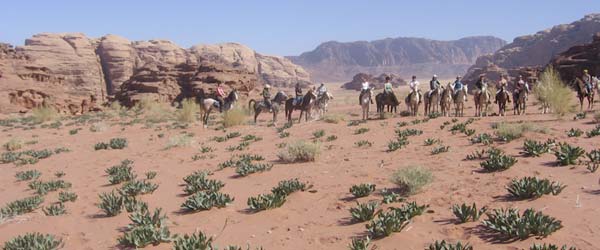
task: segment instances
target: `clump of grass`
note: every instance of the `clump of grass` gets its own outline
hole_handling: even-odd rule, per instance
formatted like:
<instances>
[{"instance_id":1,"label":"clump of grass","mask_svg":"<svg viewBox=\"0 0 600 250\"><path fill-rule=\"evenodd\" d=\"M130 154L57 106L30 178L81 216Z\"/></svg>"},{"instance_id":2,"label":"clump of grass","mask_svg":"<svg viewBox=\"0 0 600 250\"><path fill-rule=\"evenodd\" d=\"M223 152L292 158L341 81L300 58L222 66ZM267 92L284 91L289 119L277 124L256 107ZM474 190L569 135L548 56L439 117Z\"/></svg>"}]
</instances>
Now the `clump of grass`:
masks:
<instances>
[{"instance_id":1,"label":"clump of grass","mask_svg":"<svg viewBox=\"0 0 600 250\"><path fill-rule=\"evenodd\" d=\"M428 184L433 180L433 174L428 170L418 166L412 166L397 170L392 176L391 179L392 182L399 186L402 191L407 194L415 194L419 192Z\"/></svg>"},{"instance_id":2,"label":"clump of grass","mask_svg":"<svg viewBox=\"0 0 600 250\"><path fill-rule=\"evenodd\" d=\"M246 116L246 115L245 111L241 108L234 108L227 111L223 114L223 126L226 127L231 127L243 124L245 120Z\"/></svg>"},{"instance_id":3,"label":"clump of grass","mask_svg":"<svg viewBox=\"0 0 600 250\"><path fill-rule=\"evenodd\" d=\"M172 119L173 115L172 109L168 104L154 100L150 98L143 98L140 102L136 103L134 109L137 114L141 115L144 120L149 123L157 123L166 122Z\"/></svg>"},{"instance_id":4,"label":"clump of grass","mask_svg":"<svg viewBox=\"0 0 600 250\"><path fill-rule=\"evenodd\" d=\"M10 217L27 213L31 212L38 208L45 199L41 196L38 195L30 197L13 201L7 204L2 208L0 210L0 215L7 217Z\"/></svg>"},{"instance_id":5,"label":"clump of grass","mask_svg":"<svg viewBox=\"0 0 600 250\"><path fill-rule=\"evenodd\" d=\"M355 198L365 197L369 195L375 191L376 185L374 184L366 183L362 183L364 184L354 185L349 190Z\"/></svg>"},{"instance_id":6,"label":"clump of grass","mask_svg":"<svg viewBox=\"0 0 600 250\"><path fill-rule=\"evenodd\" d=\"M526 156L538 157L545 153L548 153L550 150L550 145L547 143L531 140L527 139L524 143L524 147L523 145L524 151L520 153Z\"/></svg>"},{"instance_id":7,"label":"clump of grass","mask_svg":"<svg viewBox=\"0 0 600 250\"><path fill-rule=\"evenodd\" d=\"M557 195L561 193L566 186L561 184L557 182L552 182L547 179L539 179L536 177L524 177L518 180L514 178L506 188L511 196L517 199L535 199L548 194Z\"/></svg>"},{"instance_id":8,"label":"clump of grass","mask_svg":"<svg viewBox=\"0 0 600 250\"><path fill-rule=\"evenodd\" d=\"M426 140L425 138L424 145L426 146L430 146L434 144L441 143L441 140L436 138L427 138Z\"/></svg>"},{"instance_id":9,"label":"clump of grass","mask_svg":"<svg viewBox=\"0 0 600 250\"><path fill-rule=\"evenodd\" d=\"M540 102L547 103L550 108L557 117L562 117L574 111L573 106L570 105L573 101L573 97L571 89L562 81L558 71L556 71L553 67L549 67L540 75L539 82L542 84L536 84L533 91L536 97Z\"/></svg>"},{"instance_id":10,"label":"clump of grass","mask_svg":"<svg viewBox=\"0 0 600 250\"><path fill-rule=\"evenodd\" d=\"M482 207L479 210L474 202L472 205L468 205L464 203L461 205L456 205L458 204L453 205L452 210L454 214L458 219L460 223L465 223L469 221L478 221L481 215L485 213L487 211L487 207Z\"/></svg>"},{"instance_id":11,"label":"clump of grass","mask_svg":"<svg viewBox=\"0 0 600 250\"><path fill-rule=\"evenodd\" d=\"M37 170L28 170L26 171L20 171L15 174L15 177L20 181L26 181L36 179L40 177L42 173Z\"/></svg>"},{"instance_id":12,"label":"clump of grass","mask_svg":"<svg viewBox=\"0 0 600 250\"><path fill-rule=\"evenodd\" d=\"M7 241L4 245L3 250L56 250L62 248L63 244L62 239L50 234L43 234L35 232L36 233L28 233L24 235L20 235Z\"/></svg>"},{"instance_id":13,"label":"clump of grass","mask_svg":"<svg viewBox=\"0 0 600 250\"><path fill-rule=\"evenodd\" d=\"M355 145L358 147L370 147L372 146L372 142L371 142L367 140L361 140L356 142L355 141Z\"/></svg>"},{"instance_id":14,"label":"clump of grass","mask_svg":"<svg viewBox=\"0 0 600 250\"><path fill-rule=\"evenodd\" d=\"M572 128L566 132L567 136L570 137L580 137L584 132L580 129L576 129Z\"/></svg>"},{"instance_id":15,"label":"clump of grass","mask_svg":"<svg viewBox=\"0 0 600 250\"><path fill-rule=\"evenodd\" d=\"M535 244L535 243L528 249L531 250L577 250L577 248L572 246L568 248L566 244L561 247L558 246L553 244L548 244L544 243L543 245L541 244Z\"/></svg>"},{"instance_id":16,"label":"clump of grass","mask_svg":"<svg viewBox=\"0 0 600 250\"><path fill-rule=\"evenodd\" d=\"M446 240L438 241L437 240L433 243L429 246L426 250L473 250L473 247L467 243L465 244L461 243L460 241L454 244L444 241Z\"/></svg>"},{"instance_id":17,"label":"clump of grass","mask_svg":"<svg viewBox=\"0 0 600 250\"><path fill-rule=\"evenodd\" d=\"M363 134L369 131L371 129L364 127L362 128L358 128L360 129L355 130L354 134L358 135L359 134Z\"/></svg>"},{"instance_id":18,"label":"clump of grass","mask_svg":"<svg viewBox=\"0 0 600 250\"><path fill-rule=\"evenodd\" d=\"M287 163L302 162L315 161L320 153L320 144L308 142L300 140L287 145L285 150L278 152L278 158L282 161Z\"/></svg>"},{"instance_id":19,"label":"clump of grass","mask_svg":"<svg viewBox=\"0 0 600 250\"><path fill-rule=\"evenodd\" d=\"M489 145L493 143L493 139L491 135L487 133L481 133L483 134L479 134L476 136L471 138L471 143L475 144L480 143L484 145Z\"/></svg>"},{"instance_id":20,"label":"clump of grass","mask_svg":"<svg viewBox=\"0 0 600 250\"><path fill-rule=\"evenodd\" d=\"M32 109L32 113L31 118L34 123L42 123L56 120L60 118L60 116L58 112L55 108L48 106L43 106Z\"/></svg>"},{"instance_id":21,"label":"clump of grass","mask_svg":"<svg viewBox=\"0 0 600 250\"><path fill-rule=\"evenodd\" d=\"M403 137L398 137L394 140L389 141L388 144L388 148L387 152L392 152L407 146L409 143L408 138L405 136L401 136Z\"/></svg>"},{"instance_id":22,"label":"clump of grass","mask_svg":"<svg viewBox=\"0 0 600 250\"><path fill-rule=\"evenodd\" d=\"M325 135L325 131L321 129L322 130L318 130L314 132L313 133L314 138L320 138L324 136Z\"/></svg>"},{"instance_id":23,"label":"clump of grass","mask_svg":"<svg viewBox=\"0 0 600 250\"><path fill-rule=\"evenodd\" d=\"M191 98L190 98L183 100L181 103L181 109L178 109L175 114L176 120L181 123L193 123L195 122L197 118L196 116L200 109L199 105Z\"/></svg>"},{"instance_id":24,"label":"clump of grass","mask_svg":"<svg viewBox=\"0 0 600 250\"><path fill-rule=\"evenodd\" d=\"M487 214L488 219L484 220L483 224L489 231L497 234L497 236L504 240L511 240L518 239L523 240L533 236L546 237L550 235L554 232L562 228L562 222L541 212L530 209L525 210L522 216L517 209L509 208L511 209L495 209L491 212Z\"/></svg>"},{"instance_id":25,"label":"clump of grass","mask_svg":"<svg viewBox=\"0 0 600 250\"><path fill-rule=\"evenodd\" d=\"M327 137L326 140L328 142L334 141L338 139L339 138L335 135L331 135Z\"/></svg>"},{"instance_id":26,"label":"clump of grass","mask_svg":"<svg viewBox=\"0 0 600 250\"><path fill-rule=\"evenodd\" d=\"M445 146L441 145L437 147L436 147L431 150L431 154L434 155L446 152L450 151L449 150L450 146Z\"/></svg>"},{"instance_id":27,"label":"clump of grass","mask_svg":"<svg viewBox=\"0 0 600 250\"><path fill-rule=\"evenodd\" d=\"M3 148L8 151L14 151L19 150L23 147L25 143L20 139L16 138L11 138L9 141L4 144L3 143Z\"/></svg>"},{"instance_id":28,"label":"clump of grass","mask_svg":"<svg viewBox=\"0 0 600 250\"><path fill-rule=\"evenodd\" d=\"M509 123L503 122L501 123L495 124L496 134L500 140L508 142L522 137L525 132L532 132L543 133L543 134L547 133L547 128L542 127L531 123Z\"/></svg>"},{"instance_id":29,"label":"clump of grass","mask_svg":"<svg viewBox=\"0 0 600 250\"><path fill-rule=\"evenodd\" d=\"M358 203L357 201L357 207L350 208L350 211L352 219L353 220L357 222L364 222L373 219L379 206L379 202Z\"/></svg>"},{"instance_id":30,"label":"clump of grass","mask_svg":"<svg viewBox=\"0 0 600 250\"><path fill-rule=\"evenodd\" d=\"M194 144L195 142L194 137L186 133L187 134L181 134L170 137L165 149L169 149L179 147L188 147Z\"/></svg>"},{"instance_id":31,"label":"clump of grass","mask_svg":"<svg viewBox=\"0 0 600 250\"><path fill-rule=\"evenodd\" d=\"M577 147L572 146L566 143L559 143L558 148L559 149L555 151L555 155L560 166L564 166L577 164L577 159L581 156L585 154L585 150L583 148Z\"/></svg>"},{"instance_id":32,"label":"clump of grass","mask_svg":"<svg viewBox=\"0 0 600 250\"><path fill-rule=\"evenodd\" d=\"M488 159L480 163L480 165L485 171L490 172L497 172L506 170L513 166L517 161L514 157L506 155L502 151L498 150L494 150L490 151L488 149Z\"/></svg>"},{"instance_id":33,"label":"clump of grass","mask_svg":"<svg viewBox=\"0 0 600 250\"><path fill-rule=\"evenodd\" d=\"M341 114L328 114L330 113L323 115L323 120L328 123L337 124L345 120L344 116Z\"/></svg>"},{"instance_id":34,"label":"clump of grass","mask_svg":"<svg viewBox=\"0 0 600 250\"><path fill-rule=\"evenodd\" d=\"M51 205L42 209L46 216L56 216L66 214L66 209L64 205L64 204L59 202L59 203Z\"/></svg>"}]
</instances>

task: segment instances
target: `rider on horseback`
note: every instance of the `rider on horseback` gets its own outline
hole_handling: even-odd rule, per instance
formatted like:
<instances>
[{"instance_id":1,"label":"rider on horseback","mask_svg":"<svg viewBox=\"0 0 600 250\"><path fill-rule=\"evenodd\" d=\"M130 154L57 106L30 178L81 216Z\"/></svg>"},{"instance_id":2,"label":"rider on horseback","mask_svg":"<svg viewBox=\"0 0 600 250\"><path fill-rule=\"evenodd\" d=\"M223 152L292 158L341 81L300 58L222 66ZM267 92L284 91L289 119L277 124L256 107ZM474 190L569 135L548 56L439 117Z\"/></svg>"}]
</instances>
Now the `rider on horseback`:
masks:
<instances>
[{"instance_id":1,"label":"rider on horseback","mask_svg":"<svg viewBox=\"0 0 600 250\"><path fill-rule=\"evenodd\" d=\"M475 85L477 89L477 92L476 92L478 96L482 94L486 94L488 97L488 104L491 104L490 98L490 94L487 88L488 85L484 75L481 75Z\"/></svg>"},{"instance_id":2,"label":"rider on horseback","mask_svg":"<svg viewBox=\"0 0 600 250\"><path fill-rule=\"evenodd\" d=\"M297 82L295 86L295 99L293 101L293 105L297 105L299 102L300 104L303 97L302 90L299 82Z\"/></svg>"},{"instance_id":3,"label":"rider on horseback","mask_svg":"<svg viewBox=\"0 0 600 250\"><path fill-rule=\"evenodd\" d=\"M583 82L585 87L587 91L587 93L591 93L592 91L592 78L590 74L589 74L587 69L584 69L583 71L584 73L582 77Z\"/></svg>"},{"instance_id":4,"label":"rider on horseback","mask_svg":"<svg viewBox=\"0 0 600 250\"><path fill-rule=\"evenodd\" d=\"M361 92L359 96L359 105L362 105L362 98L363 94L369 94L370 89L369 84L364 77L361 77L362 83L361 88ZM370 103L373 104L372 98L371 100L370 98Z\"/></svg>"},{"instance_id":5,"label":"rider on horseback","mask_svg":"<svg viewBox=\"0 0 600 250\"><path fill-rule=\"evenodd\" d=\"M527 83L521 78L524 78L520 74L518 80L515 84L515 89L513 95L513 99L514 99L516 103L521 92L522 91L526 91L527 94L529 94L529 87Z\"/></svg>"},{"instance_id":6,"label":"rider on horseback","mask_svg":"<svg viewBox=\"0 0 600 250\"><path fill-rule=\"evenodd\" d=\"M224 101L224 97L226 97L226 95L224 91L220 82L218 82L217 85L216 89L215 98L218 101L219 105L219 112L221 112L223 111Z\"/></svg>"},{"instance_id":7,"label":"rider on horseback","mask_svg":"<svg viewBox=\"0 0 600 250\"><path fill-rule=\"evenodd\" d=\"M461 77L459 76L457 76L455 81L453 85L454 92L453 93L453 99L456 99L456 97L459 91L462 91L464 87L464 85L461 81ZM466 99L466 94L465 97Z\"/></svg>"},{"instance_id":8,"label":"rider on horseback","mask_svg":"<svg viewBox=\"0 0 600 250\"><path fill-rule=\"evenodd\" d=\"M507 90L508 81L506 79L505 75L502 75L500 80L497 84L497 90L496 95L497 97L500 92L501 94L501 91L505 92L507 97L507 100L510 104L510 96ZM494 103L498 103L496 99Z\"/></svg>"},{"instance_id":9,"label":"rider on horseback","mask_svg":"<svg viewBox=\"0 0 600 250\"><path fill-rule=\"evenodd\" d=\"M265 105L269 108L269 112L272 112L272 106L270 98L271 98L270 89L271 88L269 84L266 84L263 89L262 94L264 101Z\"/></svg>"},{"instance_id":10,"label":"rider on horseback","mask_svg":"<svg viewBox=\"0 0 600 250\"><path fill-rule=\"evenodd\" d=\"M410 92L409 96L415 93L418 95L419 99L419 103L421 103L422 96L420 92L419 87L420 83L416 80L416 76L413 75L412 78L411 82L409 84L410 90L411 88L411 94Z\"/></svg>"},{"instance_id":11,"label":"rider on horseback","mask_svg":"<svg viewBox=\"0 0 600 250\"><path fill-rule=\"evenodd\" d=\"M320 99L325 93L326 95L327 90L324 84L325 83L321 83L317 90L317 99Z\"/></svg>"},{"instance_id":12,"label":"rider on horseback","mask_svg":"<svg viewBox=\"0 0 600 250\"><path fill-rule=\"evenodd\" d=\"M389 95L391 98L394 104L394 105L398 105L399 102L398 101L396 96L393 91L393 86L391 82L391 78L390 76L386 76L385 78L386 82L384 85L384 95Z\"/></svg>"},{"instance_id":13,"label":"rider on horseback","mask_svg":"<svg viewBox=\"0 0 600 250\"><path fill-rule=\"evenodd\" d=\"M432 80L430 82L430 91L428 93L428 97L431 98L431 95L437 91L440 86L440 82L437 79L437 75L434 74Z\"/></svg>"}]
</instances>

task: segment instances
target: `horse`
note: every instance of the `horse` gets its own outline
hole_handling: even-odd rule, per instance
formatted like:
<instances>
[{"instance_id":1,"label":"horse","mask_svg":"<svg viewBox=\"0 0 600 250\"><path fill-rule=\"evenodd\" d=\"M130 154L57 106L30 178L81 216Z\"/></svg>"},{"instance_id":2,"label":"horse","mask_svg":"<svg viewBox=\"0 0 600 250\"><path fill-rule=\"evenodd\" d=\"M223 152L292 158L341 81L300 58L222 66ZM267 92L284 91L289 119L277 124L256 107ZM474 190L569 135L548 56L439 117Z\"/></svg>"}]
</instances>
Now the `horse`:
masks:
<instances>
[{"instance_id":1,"label":"horse","mask_svg":"<svg viewBox=\"0 0 600 250\"><path fill-rule=\"evenodd\" d=\"M454 97L455 111L455 116L457 117L461 116L460 117L464 116L464 107L466 100L467 92L467 90L468 92L466 84L462 89L458 91Z\"/></svg>"},{"instance_id":2,"label":"horse","mask_svg":"<svg viewBox=\"0 0 600 250\"><path fill-rule=\"evenodd\" d=\"M294 110L301 110L301 113L300 118L305 111L306 113L306 121L308 121L308 116L309 116L315 101L316 97L316 96L312 91L308 91L304 96L301 102L295 105L294 104L294 99L296 98L288 98L285 102L285 112L288 122L292 122L292 114Z\"/></svg>"},{"instance_id":3,"label":"horse","mask_svg":"<svg viewBox=\"0 0 600 250\"><path fill-rule=\"evenodd\" d=\"M577 90L578 94L577 94L580 104L580 111L584 110L583 109L583 102L584 98L586 98L588 102L588 109L590 110L593 108L594 98L595 93L594 92L595 87L593 83L592 84L592 88L589 92L585 86L585 85L581 79L577 78L576 78L570 83L573 85L577 86Z\"/></svg>"},{"instance_id":4,"label":"horse","mask_svg":"<svg viewBox=\"0 0 600 250\"><path fill-rule=\"evenodd\" d=\"M398 104L395 102L393 100L389 94L387 95L384 93L380 93L375 96L375 99L378 113L382 113L385 112L385 108L387 105L387 112L391 112L396 113Z\"/></svg>"},{"instance_id":5,"label":"horse","mask_svg":"<svg viewBox=\"0 0 600 250\"><path fill-rule=\"evenodd\" d=\"M204 98L201 96L200 102L200 106L203 112L202 113L202 121L205 127L208 125L208 121L210 113L211 112L213 108L219 108L219 104L218 101L212 98ZM236 101L239 99L239 96L236 89L233 89L225 99L224 97L223 104L223 111L227 111L231 109Z\"/></svg>"},{"instance_id":6,"label":"horse","mask_svg":"<svg viewBox=\"0 0 600 250\"><path fill-rule=\"evenodd\" d=\"M505 87L503 85L500 90L496 95L495 98L495 102L498 104L499 108L499 115L501 116L505 116L506 107L506 103L509 102L510 102L510 95L505 91Z\"/></svg>"},{"instance_id":7,"label":"horse","mask_svg":"<svg viewBox=\"0 0 600 250\"><path fill-rule=\"evenodd\" d=\"M451 85L449 84L446 88L442 87L442 90L440 98L440 106L441 112L443 116L448 116L450 112L451 106L452 101L453 103L453 93Z\"/></svg>"},{"instance_id":8,"label":"horse","mask_svg":"<svg viewBox=\"0 0 600 250\"><path fill-rule=\"evenodd\" d=\"M514 102L514 108L513 113L516 115L524 115L525 113L526 108L527 92L524 88L523 90L519 91L519 93L515 95Z\"/></svg>"},{"instance_id":9,"label":"horse","mask_svg":"<svg viewBox=\"0 0 600 250\"><path fill-rule=\"evenodd\" d=\"M423 99L424 105L424 114L427 115L432 112L438 112L439 105L440 101L440 93L442 88L439 85L436 89L430 90L424 95L424 101Z\"/></svg>"},{"instance_id":10,"label":"horse","mask_svg":"<svg viewBox=\"0 0 600 250\"><path fill-rule=\"evenodd\" d=\"M373 94L372 88L370 88L368 92L366 94L362 94L362 92L361 91L360 99L360 103L362 110L362 120L364 121L368 120L368 115L370 106L371 98Z\"/></svg>"},{"instance_id":11,"label":"horse","mask_svg":"<svg viewBox=\"0 0 600 250\"><path fill-rule=\"evenodd\" d=\"M287 95L282 91L279 91L274 97L271 101L271 107L273 115L273 118L272 123L275 124L277 123L277 117L281 104L282 106L287 99ZM256 125L258 115L262 112L265 111L269 111L268 105L263 101L258 101L258 103L255 99L251 99L250 101L249 99L248 105L249 109L254 111L254 121Z\"/></svg>"},{"instance_id":12,"label":"horse","mask_svg":"<svg viewBox=\"0 0 600 250\"><path fill-rule=\"evenodd\" d=\"M318 116L322 117L327 111L327 108L329 101L333 99L333 95L326 91L321 95L321 96L316 99L315 107L316 105Z\"/></svg>"},{"instance_id":13,"label":"horse","mask_svg":"<svg viewBox=\"0 0 600 250\"><path fill-rule=\"evenodd\" d=\"M482 90L475 94L474 98L475 108L475 116L479 116L480 117L485 115L483 114L487 115L488 104L490 99L490 96L486 93L487 89L483 88Z\"/></svg>"},{"instance_id":14,"label":"horse","mask_svg":"<svg viewBox=\"0 0 600 250\"><path fill-rule=\"evenodd\" d=\"M405 99L405 103L406 105L408 110L412 116L417 116L420 102L420 96L417 91L412 91Z\"/></svg>"}]
</instances>

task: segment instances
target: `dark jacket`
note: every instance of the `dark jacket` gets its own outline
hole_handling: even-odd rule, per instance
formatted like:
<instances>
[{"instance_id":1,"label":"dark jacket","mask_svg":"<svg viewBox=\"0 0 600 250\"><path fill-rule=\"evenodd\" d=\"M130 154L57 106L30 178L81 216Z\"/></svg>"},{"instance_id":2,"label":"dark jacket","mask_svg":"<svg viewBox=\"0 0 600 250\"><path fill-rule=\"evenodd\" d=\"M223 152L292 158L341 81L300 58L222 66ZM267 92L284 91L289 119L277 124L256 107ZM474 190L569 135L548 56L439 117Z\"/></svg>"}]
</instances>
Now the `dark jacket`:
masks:
<instances>
[{"instance_id":1,"label":"dark jacket","mask_svg":"<svg viewBox=\"0 0 600 250\"><path fill-rule=\"evenodd\" d=\"M439 81L437 80L431 80L430 83L430 89L432 90L437 89L440 85Z\"/></svg>"},{"instance_id":2,"label":"dark jacket","mask_svg":"<svg viewBox=\"0 0 600 250\"><path fill-rule=\"evenodd\" d=\"M302 90L300 86L299 85L295 87L295 93L296 97L298 97L302 96Z\"/></svg>"}]
</instances>

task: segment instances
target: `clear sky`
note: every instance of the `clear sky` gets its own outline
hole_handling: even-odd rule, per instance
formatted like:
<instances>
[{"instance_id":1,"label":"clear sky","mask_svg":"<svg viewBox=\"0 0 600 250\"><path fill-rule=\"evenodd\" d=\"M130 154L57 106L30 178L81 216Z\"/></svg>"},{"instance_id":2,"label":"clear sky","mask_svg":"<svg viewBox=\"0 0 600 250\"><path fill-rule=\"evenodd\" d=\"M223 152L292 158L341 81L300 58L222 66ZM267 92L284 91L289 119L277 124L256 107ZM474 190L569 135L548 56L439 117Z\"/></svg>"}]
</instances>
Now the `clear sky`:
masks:
<instances>
[{"instance_id":1,"label":"clear sky","mask_svg":"<svg viewBox=\"0 0 600 250\"><path fill-rule=\"evenodd\" d=\"M41 0L8 0L1 3L0 28L0 41L22 46L25 39L36 33L47 32L82 32L91 37L99 37L106 34L116 34L132 40L164 39L171 40L185 48L201 43L238 42L247 45L261 53L279 55L294 55L314 49L320 43L333 40L340 41L373 40L389 37L422 37L434 39L448 40L477 35L493 35L509 41L520 35L530 34L557 24L573 22L589 13L600 12L600 0L502 0L496 1L474 0L415 0L411 1L391 0L241 0L237 1L221 0L204 1L162 0L107 0L103 1Z\"/></svg>"}]
</instances>

